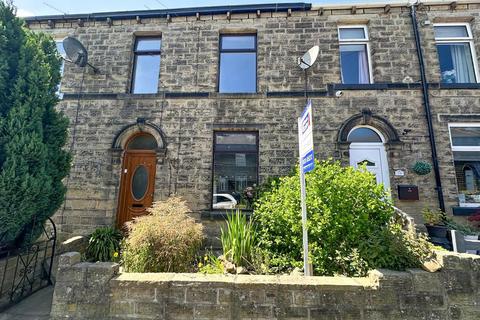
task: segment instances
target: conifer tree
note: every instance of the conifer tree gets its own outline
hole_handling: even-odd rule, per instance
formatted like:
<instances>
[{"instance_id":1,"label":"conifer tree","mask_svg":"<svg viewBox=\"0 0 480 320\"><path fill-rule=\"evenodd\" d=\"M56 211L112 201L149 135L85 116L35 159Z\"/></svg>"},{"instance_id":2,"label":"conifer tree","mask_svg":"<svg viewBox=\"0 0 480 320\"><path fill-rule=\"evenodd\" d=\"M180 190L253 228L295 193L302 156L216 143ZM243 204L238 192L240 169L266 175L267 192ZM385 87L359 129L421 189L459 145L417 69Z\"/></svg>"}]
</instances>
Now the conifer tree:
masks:
<instances>
[{"instance_id":1,"label":"conifer tree","mask_svg":"<svg viewBox=\"0 0 480 320\"><path fill-rule=\"evenodd\" d=\"M62 147L66 144L68 119L54 108L58 101L56 93L60 78L61 59L57 53L54 41L47 35L34 33L27 29L22 20L16 17L13 6L0 0L0 247L8 245L22 245L33 240L40 234L41 226L62 204L66 190L61 180L68 174L70 166L70 154Z\"/></svg>"}]
</instances>

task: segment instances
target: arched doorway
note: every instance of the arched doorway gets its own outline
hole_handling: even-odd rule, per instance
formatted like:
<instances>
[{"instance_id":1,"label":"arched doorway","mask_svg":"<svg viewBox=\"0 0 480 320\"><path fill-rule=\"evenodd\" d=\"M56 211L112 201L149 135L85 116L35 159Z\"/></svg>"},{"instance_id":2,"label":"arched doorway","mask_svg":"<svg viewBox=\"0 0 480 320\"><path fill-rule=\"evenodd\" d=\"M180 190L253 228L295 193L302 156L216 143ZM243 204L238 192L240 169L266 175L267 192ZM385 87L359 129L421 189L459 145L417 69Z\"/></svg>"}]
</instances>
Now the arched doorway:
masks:
<instances>
[{"instance_id":1,"label":"arched doorway","mask_svg":"<svg viewBox=\"0 0 480 320\"><path fill-rule=\"evenodd\" d=\"M122 228L125 223L133 219L146 213L146 209L150 207L153 201L157 158L156 151L158 147L156 139L150 134L146 132L141 132L133 135L126 141L122 164L121 179L118 208L117 213L117 227Z\"/></svg>"},{"instance_id":2,"label":"arched doorway","mask_svg":"<svg viewBox=\"0 0 480 320\"><path fill-rule=\"evenodd\" d=\"M349 154L350 156L350 165L356 168L361 164L365 164L368 171L375 175L378 184L383 184L386 190L390 188L389 171L386 152L384 144L385 140L381 133L372 127L366 126L356 126L349 133L347 139L350 144Z\"/></svg>"}]
</instances>

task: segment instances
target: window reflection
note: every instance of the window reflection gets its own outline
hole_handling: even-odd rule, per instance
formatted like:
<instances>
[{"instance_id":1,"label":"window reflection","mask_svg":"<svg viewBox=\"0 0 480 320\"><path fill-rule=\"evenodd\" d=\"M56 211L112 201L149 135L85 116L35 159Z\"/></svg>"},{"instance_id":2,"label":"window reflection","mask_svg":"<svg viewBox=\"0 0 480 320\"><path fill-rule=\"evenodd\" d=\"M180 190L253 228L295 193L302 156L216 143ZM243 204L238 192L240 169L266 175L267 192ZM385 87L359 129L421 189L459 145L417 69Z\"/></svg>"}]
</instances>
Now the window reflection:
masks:
<instances>
[{"instance_id":1,"label":"window reflection","mask_svg":"<svg viewBox=\"0 0 480 320\"><path fill-rule=\"evenodd\" d=\"M452 125L450 128L454 165L458 191L459 205L465 207L476 206L480 206L480 126L473 126L469 127L465 126Z\"/></svg>"},{"instance_id":2,"label":"window reflection","mask_svg":"<svg viewBox=\"0 0 480 320\"><path fill-rule=\"evenodd\" d=\"M216 132L214 142L213 198L212 209L226 210L231 209L250 209L253 198L253 189L257 183L258 155L257 133L244 133Z\"/></svg>"},{"instance_id":3,"label":"window reflection","mask_svg":"<svg viewBox=\"0 0 480 320\"><path fill-rule=\"evenodd\" d=\"M219 82L219 92L224 93L252 93L256 92L256 36L252 35L223 35L220 41L220 59Z\"/></svg>"},{"instance_id":4,"label":"window reflection","mask_svg":"<svg viewBox=\"0 0 480 320\"><path fill-rule=\"evenodd\" d=\"M139 94L146 94L157 93L158 91L159 74L161 58L160 52L161 42L161 38L153 38L137 38L135 46L135 55L134 70L132 84L132 93Z\"/></svg>"}]
</instances>

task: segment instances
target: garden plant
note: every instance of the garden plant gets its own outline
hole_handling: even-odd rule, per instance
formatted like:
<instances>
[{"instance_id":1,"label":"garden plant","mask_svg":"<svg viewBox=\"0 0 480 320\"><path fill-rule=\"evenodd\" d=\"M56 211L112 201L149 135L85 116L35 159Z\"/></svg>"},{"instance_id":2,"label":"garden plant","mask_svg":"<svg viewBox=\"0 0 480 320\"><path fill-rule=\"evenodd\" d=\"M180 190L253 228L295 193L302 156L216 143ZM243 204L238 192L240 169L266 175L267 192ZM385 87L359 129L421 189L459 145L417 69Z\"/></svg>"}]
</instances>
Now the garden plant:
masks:
<instances>
[{"instance_id":1,"label":"garden plant","mask_svg":"<svg viewBox=\"0 0 480 320\"><path fill-rule=\"evenodd\" d=\"M23 21L15 16L15 8L10 4L0 0L0 222L0 247L25 245L36 239L40 235L43 223L58 210L64 199L66 189L62 181L68 174L70 167L70 153L63 148L67 142L68 119L54 108L59 100L56 93L60 80L61 59L57 52L55 43L50 36L40 33L35 33L27 29Z\"/></svg>"},{"instance_id":2,"label":"garden plant","mask_svg":"<svg viewBox=\"0 0 480 320\"><path fill-rule=\"evenodd\" d=\"M148 209L148 214L135 219L127 224L127 235L122 248L122 260L125 271L130 272L188 272L193 271L195 259L203 239L203 226L188 215L191 211L187 206L185 200L177 196L173 196L164 201L155 202L152 207Z\"/></svg>"},{"instance_id":3,"label":"garden plant","mask_svg":"<svg viewBox=\"0 0 480 320\"><path fill-rule=\"evenodd\" d=\"M88 245L86 249L85 255L87 260L92 261L112 261L116 259L115 255L119 256L118 255L120 251L120 247L123 236L120 231L112 227L102 227L95 230L90 236Z\"/></svg>"},{"instance_id":4,"label":"garden plant","mask_svg":"<svg viewBox=\"0 0 480 320\"><path fill-rule=\"evenodd\" d=\"M309 247L310 251L310 259L316 275L332 275L363 276L372 268L386 268L401 270L410 267L418 267L432 256L432 247L425 238L403 230L400 225L394 222L394 208L387 192L382 185L377 185L374 176L363 167L359 170L342 166L336 161L317 162L314 170L306 175ZM300 185L297 171L293 174L278 180L272 180L272 184L261 194L256 202L253 216L256 226L259 248L268 259L272 272L287 272L303 266L302 249L302 227L300 213Z\"/></svg>"}]
</instances>

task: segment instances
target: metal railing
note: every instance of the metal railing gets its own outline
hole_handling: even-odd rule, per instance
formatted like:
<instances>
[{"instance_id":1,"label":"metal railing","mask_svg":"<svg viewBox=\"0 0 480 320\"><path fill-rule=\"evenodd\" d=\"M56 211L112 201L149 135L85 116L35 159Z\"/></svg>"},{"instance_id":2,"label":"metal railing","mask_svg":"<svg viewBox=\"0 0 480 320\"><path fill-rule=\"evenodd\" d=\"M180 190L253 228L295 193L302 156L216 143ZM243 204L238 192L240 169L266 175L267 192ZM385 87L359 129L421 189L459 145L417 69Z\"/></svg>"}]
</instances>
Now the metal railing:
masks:
<instances>
[{"instance_id":1,"label":"metal railing","mask_svg":"<svg viewBox=\"0 0 480 320\"><path fill-rule=\"evenodd\" d=\"M32 244L25 247L4 249L0 251L0 311L3 310L45 287L52 284L52 270L55 251L56 239L56 227L52 219L48 218L46 222L41 225L42 232L39 238Z\"/></svg>"}]
</instances>

